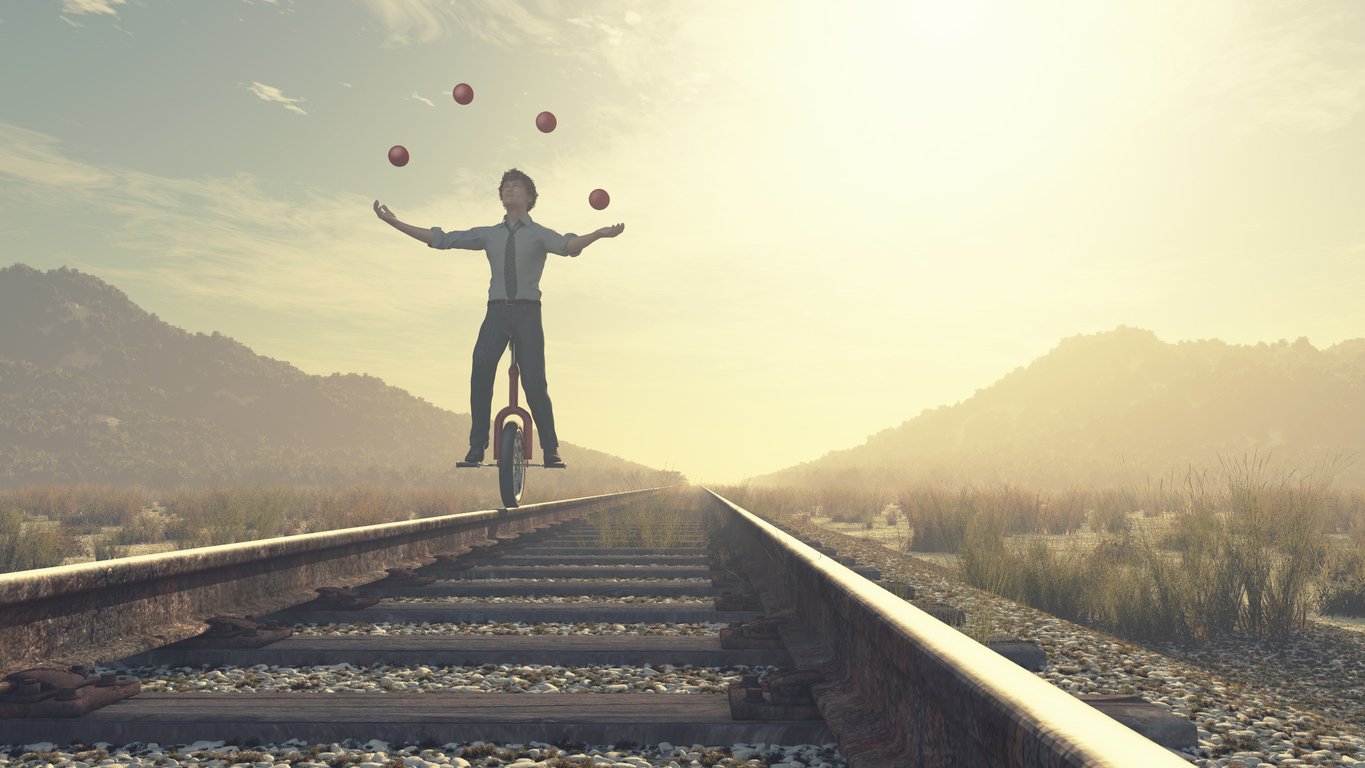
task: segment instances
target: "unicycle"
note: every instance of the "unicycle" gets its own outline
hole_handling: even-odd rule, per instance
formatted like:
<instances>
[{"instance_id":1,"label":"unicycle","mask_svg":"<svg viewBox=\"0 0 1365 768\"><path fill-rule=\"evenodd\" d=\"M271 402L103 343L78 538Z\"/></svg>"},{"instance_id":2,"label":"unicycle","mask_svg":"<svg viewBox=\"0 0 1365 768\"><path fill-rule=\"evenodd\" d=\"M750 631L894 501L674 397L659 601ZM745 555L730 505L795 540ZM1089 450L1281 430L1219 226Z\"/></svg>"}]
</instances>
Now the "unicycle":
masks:
<instances>
[{"instance_id":1,"label":"unicycle","mask_svg":"<svg viewBox=\"0 0 1365 768\"><path fill-rule=\"evenodd\" d=\"M493 454L497 464L457 462L457 467L498 467L501 499L506 508L514 508L518 506L525 487L526 470L532 455L533 420L530 413L518 405L519 385L519 369L516 341L510 341L511 363L509 370L509 405L497 413L493 429ZM513 415L518 419L508 419Z\"/></svg>"},{"instance_id":2,"label":"unicycle","mask_svg":"<svg viewBox=\"0 0 1365 768\"><path fill-rule=\"evenodd\" d=\"M505 507L510 508L517 507L524 491L526 468L532 452L531 434L533 429L531 416L517 405L517 391L519 371L515 361L515 347L513 347L513 363L511 369L511 404L500 412L495 421L495 431L494 452L499 470L499 482L501 497ZM505 418L513 414L518 415L526 426L524 431L520 422Z\"/></svg>"}]
</instances>

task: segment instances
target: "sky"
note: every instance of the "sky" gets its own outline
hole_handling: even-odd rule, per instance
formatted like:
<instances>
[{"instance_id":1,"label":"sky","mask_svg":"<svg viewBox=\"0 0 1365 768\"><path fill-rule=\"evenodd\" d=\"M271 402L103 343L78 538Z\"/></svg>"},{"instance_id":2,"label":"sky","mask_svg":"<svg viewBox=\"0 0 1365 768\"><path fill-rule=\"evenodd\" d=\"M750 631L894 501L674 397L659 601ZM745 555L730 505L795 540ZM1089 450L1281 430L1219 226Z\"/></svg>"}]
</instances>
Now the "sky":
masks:
<instances>
[{"instance_id":1,"label":"sky","mask_svg":"<svg viewBox=\"0 0 1365 768\"><path fill-rule=\"evenodd\" d=\"M117 287L145 310L189 332L218 332L311 374L367 373L454 412L468 412L469 359L486 306L490 266L482 252L431 249L377 219L375 199L406 223L455 231L499 222L498 179L512 166L529 173L540 192L532 219L563 234L625 223L623 235L591 244L576 260L550 255L542 281L548 377L560 439L707 482L732 483L845 449L932 408L961 401L1070 337L1134 325L1170 342L1211 337L1242 344L1305 336L1320 349L1365 333L1365 5L1355 1L862 0L840 5L799 0L466 0L36 0L0 6L0 263L81 269ZM546 135L533 122L541 110L555 113L559 127ZM386 158L391 145L406 146L412 161L396 168ZM610 207L598 212L586 200L596 187L610 192ZM452 100L458 82L475 90L469 106ZM493 403L506 402L506 376L500 372Z\"/></svg>"}]
</instances>

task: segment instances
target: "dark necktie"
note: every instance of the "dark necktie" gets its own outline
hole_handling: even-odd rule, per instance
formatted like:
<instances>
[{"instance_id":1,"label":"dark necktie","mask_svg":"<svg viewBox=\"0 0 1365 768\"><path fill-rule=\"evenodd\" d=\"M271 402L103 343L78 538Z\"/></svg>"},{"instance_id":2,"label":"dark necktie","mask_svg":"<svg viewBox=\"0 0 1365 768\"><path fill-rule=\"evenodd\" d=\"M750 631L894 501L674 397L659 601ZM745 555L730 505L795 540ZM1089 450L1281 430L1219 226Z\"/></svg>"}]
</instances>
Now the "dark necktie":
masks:
<instances>
[{"instance_id":1,"label":"dark necktie","mask_svg":"<svg viewBox=\"0 0 1365 768\"><path fill-rule=\"evenodd\" d=\"M514 231L510 226L504 254L504 273L507 299L515 299L517 292L517 275L515 258Z\"/></svg>"}]
</instances>

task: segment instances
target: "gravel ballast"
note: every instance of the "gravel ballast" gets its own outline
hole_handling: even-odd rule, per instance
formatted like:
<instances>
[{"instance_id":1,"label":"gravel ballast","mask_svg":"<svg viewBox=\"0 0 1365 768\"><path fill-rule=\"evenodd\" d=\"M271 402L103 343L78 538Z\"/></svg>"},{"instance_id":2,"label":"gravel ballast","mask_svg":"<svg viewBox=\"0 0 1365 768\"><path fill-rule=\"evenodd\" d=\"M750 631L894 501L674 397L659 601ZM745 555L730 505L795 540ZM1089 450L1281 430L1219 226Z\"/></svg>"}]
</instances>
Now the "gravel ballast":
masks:
<instances>
[{"instance_id":1,"label":"gravel ballast","mask_svg":"<svg viewBox=\"0 0 1365 768\"><path fill-rule=\"evenodd\" d=\"M247 668L228 666L198 668L170 667L95 668L91 673L114 672L125 678L137 677L144 692L254 693L259 692L363 693L404 692L519 693L640 693L673 694L725 693L729 684L741 682L743 674L757 674L761 682L778 667L737 665L729 668L660 665L656 668L629 666L601 666L571 667L549 665L415 666L376 665L371 667L342 664L307 667L284 667L261 664Z\"/></svg>"},{"instance_id":2,"label":"gravel ballast","mask_svg":"<svg viewBox=\"0 0 1365 768\"><path fill-rule=\"evenodd\" d=\"M506 635L605 635L614 636L629 635L652 636L717 636L720 629L729 625L721 622L705 623L567 623L551 622L532 624L518 622L468 623L448 623L394 624L383 622L371 624L362 622L354 624L294 624L294 633L301 636L318 635L388 635L393 636L416 635L455 635L459 636Z\"/></svg>"},{"instance_id":3,"label":"gravel ballast","mask_svg":"<svg viewBox=\"0 0 1365 768\"><path fill-rule=\"evenodd\" d=\"M1005 632L1046 649L1049 663L1036 675L1071 693L1133 694L1197 723L1199 747L1183 757L1197 765L1261 768L1276 766L1365 764L1365 633L1322 622L1311 622L1288 643L1275 644L1238 633L1207 642L1135 644L966 586L943 567L858 537L852 537L806 521L791 526L800 536L818 539L882 573L883 580L912 584L920 597L947 603L963 610L968 619L962 629Z\"/></svg>"},{"instance_id":4,"label":"gravel ballast","mask_svg":"<svg viewBox=\"0 0 1365 768\"><path fill-rule=\"evenodd\" d=\"M765 744L700 745L680 746L667 743L640 746L527 743L523 744L498 744L481 742L448 743L438 747L396 747L377 740L362 744L352 739L343 743L309 745L295 739L284 743L243 748L219 741L169 746L137 743L116 748L106 743L59 748L49 742L0 747L0 768L89 768L100 765L129 768L222 768L231 764L247 768L468 768L472 766L516 766L520 768L590 768L598 766L685 768L754 766L761 760L770 768L844 768L847 764L835 743L781 746Z\"/></svg>"}]
</instances>

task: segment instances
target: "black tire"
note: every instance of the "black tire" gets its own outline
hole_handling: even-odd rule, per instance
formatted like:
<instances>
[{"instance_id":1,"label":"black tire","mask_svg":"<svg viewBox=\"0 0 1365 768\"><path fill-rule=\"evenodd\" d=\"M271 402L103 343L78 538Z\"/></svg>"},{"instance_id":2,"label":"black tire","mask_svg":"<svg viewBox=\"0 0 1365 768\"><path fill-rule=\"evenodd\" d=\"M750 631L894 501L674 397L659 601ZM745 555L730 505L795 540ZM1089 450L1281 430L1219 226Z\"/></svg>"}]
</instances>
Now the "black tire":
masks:
<instances>
[{"instance_id":1,"label":"black tire","mask_svg":"<svg viewBox=\"0 0 1365 768\"><path fill-rule=\"evenodd\" d=\"M527 461L524 452L524 433L519 422L508 420L503 427L500 442L498 459L501 497L506 509L518 507L523 491Z\"/></svg>"}]
</instances>

